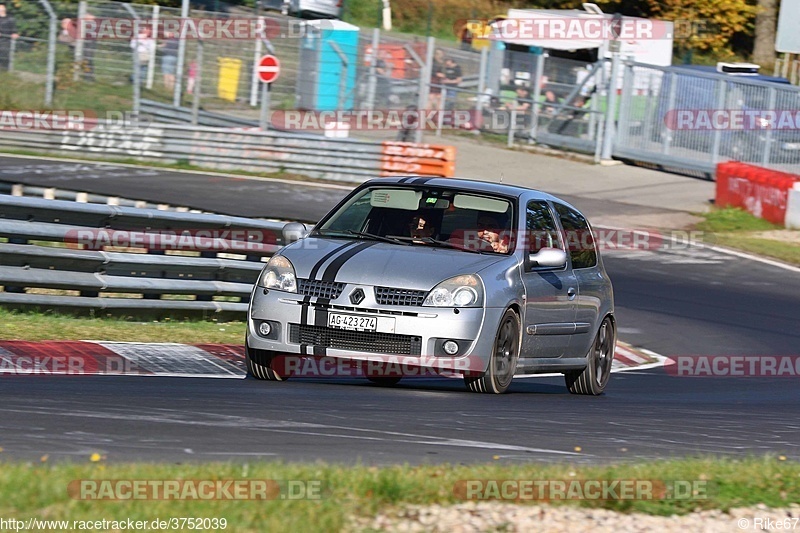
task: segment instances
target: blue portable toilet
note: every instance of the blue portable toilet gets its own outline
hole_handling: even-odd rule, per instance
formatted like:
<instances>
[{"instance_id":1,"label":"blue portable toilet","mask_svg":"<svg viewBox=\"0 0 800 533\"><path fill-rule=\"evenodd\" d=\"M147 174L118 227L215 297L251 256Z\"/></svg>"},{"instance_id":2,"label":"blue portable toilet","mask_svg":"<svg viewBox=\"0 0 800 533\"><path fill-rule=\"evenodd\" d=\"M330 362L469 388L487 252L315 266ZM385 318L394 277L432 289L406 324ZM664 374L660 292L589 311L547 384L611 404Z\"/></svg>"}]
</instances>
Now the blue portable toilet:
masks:
<instances>
[{"instance_id":1,"label":"blue portable toilet","mask_svg":"<svg viewBox=\"0 0 800 533\"><path fill-rule=\"evenodd\" d=\"M300 49L296 91L298 108L319 111L327 111L339 109L352 109L354 104L358 55L359 27L339 20L312 20L304 23L304 33ZM344 64L345 60L347 65L345 70Z\"/></svg>"}]
</instances>

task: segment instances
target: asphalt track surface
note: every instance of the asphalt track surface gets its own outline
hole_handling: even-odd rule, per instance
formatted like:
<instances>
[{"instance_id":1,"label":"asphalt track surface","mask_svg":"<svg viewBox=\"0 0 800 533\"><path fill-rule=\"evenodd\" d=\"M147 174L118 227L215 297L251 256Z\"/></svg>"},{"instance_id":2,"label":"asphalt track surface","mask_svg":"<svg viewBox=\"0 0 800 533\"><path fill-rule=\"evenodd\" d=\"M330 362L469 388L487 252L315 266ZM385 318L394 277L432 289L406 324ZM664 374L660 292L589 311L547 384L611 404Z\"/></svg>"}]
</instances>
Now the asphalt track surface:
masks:
<instances>
[{"instance_id":1,"label":"asphalt track surface","mask_svg":"<svg viewBox=\"0 0 800 533\"><path fill-rule=\"evenodd\" d=\"M800 460L800 397L797 393L797 377L768 378L676 377L659 368L614 375L605 395L595 398L569 396L560 378L517 379L507 395L497 397L468 394L459 380L407 380L390 390L359 381L331 382L305 379L276 384L247 380L129 377L2 378L0 382L0 442L6 458L67 457L103 450L112 461L141 459L177 461L264 458L295 460L361 461L372 464L501 460L596 462L714 453L738 455L771 452ZM612 252L603 256L613 281L621 339L668 356L697 355L797 355L800 344L800 273L710 249L687 248L677 245L667 250ZM0 180L114 195L249 216L314 220L347 192L339 188L318 188L303 184L227 178L222 176L127 169L115 166L0 158ZM566 197L592 217L607 213L636 212L636 206Z\"/></svg>"}]
</instances>

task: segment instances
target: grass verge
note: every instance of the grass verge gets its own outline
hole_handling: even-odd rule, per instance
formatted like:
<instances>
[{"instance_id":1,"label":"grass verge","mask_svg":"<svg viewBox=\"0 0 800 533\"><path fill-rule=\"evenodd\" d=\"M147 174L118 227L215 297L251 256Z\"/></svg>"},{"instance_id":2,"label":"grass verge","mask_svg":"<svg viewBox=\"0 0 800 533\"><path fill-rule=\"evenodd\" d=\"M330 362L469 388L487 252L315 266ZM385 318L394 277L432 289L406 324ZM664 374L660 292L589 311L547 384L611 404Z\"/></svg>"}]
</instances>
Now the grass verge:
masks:
<instances>
[{"instance_id":1,"label":"grass verge","mask_svg":"<svg viewBox=\"0 0 800 533\"><path fill-rule=\"evenodd\" d=\"M785 507L800 499L800 464L770 457L735 460L714 458L660 461L642 464L588 467L531 464L510 466L493 464L466 466L440 465L435 466L351 467L320 464L289 464L269 462L167 465L151 464L105 464L98 454L90 462L49 464L45 456L40 463L5 463L0 471L0 514L5 517L73 520L128 519L151 521L156 518L187 517L225 518L230 531L345 531L352 516L367 517L405 505L451 504L463 501L454 487L462 480L588 480L707 481L707 493L684 499L636 500L572 500L558 505L576 505L659 515L683 514L702 509L730 509L763 503L772 508ZM320 487L319 499L291 500L278 497L269 501L179 500L90 501L71 499L66 490L72 480L106 480L110 479L179 480L221 480L236 479L293 481ZM518 503L533 504L542 502L527 500Z\"/></svg>"},{"instance_id":2,"label":"grass verge","mask_svg":"<svg viewBox=\"0 0 800 533\"><path fill-rule=\"evenodd\" d=\"M50 313L28 312L16 312L0 308L0 340L20 340L33 341L56 340L101 340L127 342L169 342L199 344L206 343L243 344L246 327L245 322L217 322L213 320L177 321L164 320L160 321L138 321L130 317L124 318L115 318L107 317L99 318L69 316Z\"/></svg>"},{"instance_id":3,"label":"grass verge","mask_svg":"<svg viewBox=\"0 0 800 533\"><path fill-rule=\"evenodd\" d=\"M739 208L724 208L713 210L704 214L698 214L706 219L698 224L695 229L713 234L713 238L704 240L723 246L777 259L790 264L800 265L800 238L797 231L786 230L769 222L756 217Z\"/></svg>"}]
</instances>

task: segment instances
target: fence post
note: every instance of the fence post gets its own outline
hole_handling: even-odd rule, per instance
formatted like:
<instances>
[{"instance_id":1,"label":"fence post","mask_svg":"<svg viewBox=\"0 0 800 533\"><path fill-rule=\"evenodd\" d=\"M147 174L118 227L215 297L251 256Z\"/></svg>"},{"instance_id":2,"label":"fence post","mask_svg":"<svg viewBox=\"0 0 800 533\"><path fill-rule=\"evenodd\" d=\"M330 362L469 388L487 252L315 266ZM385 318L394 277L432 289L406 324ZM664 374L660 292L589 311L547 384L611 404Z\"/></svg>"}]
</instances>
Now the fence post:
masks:
<instances>
[{"instance_id":1,"label":"fence post","mask_svg":"<svg viewBox=\"0 0 800 533\"><path fill-rule=\"evenodd\" d=\"M541 81L543 76L545 56L544 51L536 57L535 74L533 84L534 84L533 91L531 111L531 117L530 140L535 142L537 138L539 117L541 113L541 105L540 101L541 97Z\"/></svg>"},{"instance_id":2,"label":"fence post","mask_svg":"<svg viewBox=\"0 0 800 533\"><path fill-rule=\"evenodd\" d=\"M486 87L486 73L488 57L488 47L481 48L478 81L478 93L476 99L476 116L474 121L475 125L482 124L482 118L483 102L485 97Z\"/></svg>"},{"instance_id":3,"label":"fence post","mask_svg":"<svg viewBox=\"0 0 800 533\"><path fill-rule=\"evenodd\" d=\"M373 32L371 49L371 53L369 58L368 79L366 99L366 107L370 110L374 109L375 96L377 83L376 72L376 64L378 57L378 51L380 44L380 28L374 28Z\"/></svg>"},{"instance_id":4,"label":"fence post","mask_svg":"<svg viewBox=\"0 0 800 533\"><path fill-rule=\"evenodd\" d=\"M193 99L191 121L192 125L197 125L199 121L199 112L201 96L202 78L203 69L202 71L204 45L202 40L198 38L196 57L197 66L196 75L196 79L193 94Z\"/></svg>"},{"instance_id":5,"label":"fence post","mask_svg":"<svg viewBox=\"0 0 800 533\"><path fill-rule=\"evenodd\" d=\"M725 109L725 105L727 88L727 82L723 80L718 80L717 98L716 107L720 110ZM714 132L714 136L712 148L712 162L715 166L719 159L719 154L721 142L721 135L722 131L720 128L716 128Z\"/></svg>"},{"instance_id":6,"label":"fence post","mask_svg":"<svg viewBox=\"0 0 800 533\"><path fill-rule=\"evenodd\" d=\"M250 106L255 107L258 103L258 94L259 78L257 74L257 68L262 52L262 38L267 35L260 35L265 26L265 20L263 16L259 16L256 23L258 27L258 35L255 40L253 59L253 66L251 74L250 101Z\"/></svg>"},{"instance_id":7,"label":"fence post","mask_svg":"<svg viewBox=\"0 0 800 533\"><path fill-rule=\"evenodd\" d=\"M673 72L669 72L669 89L668 104L666 110L669 111L674 109L676 99L678 76ZM662 136L662 153L666 155L670 154L671 134L669 133Z\"/></svg>"},{"instance_id":8,"label":"fence post","mask_svg":"<svg viewBox=\"0 0 800 533\"><path fill-rule=\"evenodd\" d=\"M768 127L766 130L766 137L763 150L764 150L761 163L765 167L769 165L772 140L772 127ZM769 89L769 100L767 110L775 110L777 95L777 90L771 86Z\"/></svg>"},{"instance_id":9,"label":"fence post","mask_svg":"<svg viewBox=\"0 0 800 533\"><path fill-rule=\"evenodd\" d=\"M517 111L516 106L510 110L510 119L507 140L507 145L509 148L513 146L514 142L514 132L516 128L517 115Z\"/></svg>"},{"instance_id":10,"label":"fence post","mask_svg":"<svg viewBox=\"0 0 800 533\"><path fill-rule=\"evenodd\" d=\"M181 103L182 96L183 74L185 62L186 44L186 40L180 37L176 72L176 76L175 85L173 93L173 106L178 107ZM185 23L189 13L189 0L182 0L181 15L181 25Z\"/></svg>"},{"instance_id":11,"label":"fence post","mask_svg":"<svg viewBox=\"0 0 800 533\"><path fill-rule=\"evenodd\" d=\"M616 82L619 74L620 60L619 51L612 52L612 58L610 78L607 87L607 105L605 121L603 144L601 158L603 160L610 160L612 156L613 145L616 132L615 124L617 101L617 93Z\"/></svg>"},{"instance_id":12,"label":"fence post","mask_svg":"<svg viewBox=\"0 0 800 533\"><path fill-rule=\"evenodd\" d=\"M622 96L618 124L616 131L617 135L617 142L624 145L627 141L629 130L630 107L631 107L634 79L633 62L626 59L624 67L623 79Z\"/></svg>"},{"instance_id":13,"label":"fence post","mask_svg":"<svg viewBox=\"0 0 800 533\"><path fill-rule=\"evenodd\" d=\"M141 78L140 59L138 51L139 41L139 21L138 18L134 20L134 26L133 33L134 37L133 56L132 60L133 70L132 74L133 90L133 101L132 116L133 120L138 122L141 102Z\"/></svg>"},{"instance_id":14,"label":"fence post","mask_svg":"<svg viewBox=\"0 0 800 533\"><path fill-rule=\"evenodd\" d=\"M152 90L156 66L156 52L158 48L158 32L159 24L158 24L160 9L160 5L154 5L152 13L152 24L153 32L152 37L154 45L153 52L149 58L147 78L147 88Z\"/></svg>"},{"instance_id":15,"label":"fence post","mask_svg":"<svg viewBox=\"0 0 800 533\"><path fill-rule=\"evenodd\" d=\"M49 19L49 34L48 45L47 68L46 88L45 93L45 106L52 106L55 77L55 58L56 50L57 26L57 18L53 9L48 0L39 0L48 13Z\"/></svg>"},{"instance_id":16,"label":"fence post","mask_svg":"<svg viewBox=\"0 0 800 533\"><path fill-rule=\"evenodd\" d=\"M87 4L86 0L79 1L77 26L78 34L75 45L73 76L73 81L77 81L80 79L83 67L83 61L84 45L85 41L83 37L82 22L86 17L87 13Z\"/></svg>"}]
</instances>

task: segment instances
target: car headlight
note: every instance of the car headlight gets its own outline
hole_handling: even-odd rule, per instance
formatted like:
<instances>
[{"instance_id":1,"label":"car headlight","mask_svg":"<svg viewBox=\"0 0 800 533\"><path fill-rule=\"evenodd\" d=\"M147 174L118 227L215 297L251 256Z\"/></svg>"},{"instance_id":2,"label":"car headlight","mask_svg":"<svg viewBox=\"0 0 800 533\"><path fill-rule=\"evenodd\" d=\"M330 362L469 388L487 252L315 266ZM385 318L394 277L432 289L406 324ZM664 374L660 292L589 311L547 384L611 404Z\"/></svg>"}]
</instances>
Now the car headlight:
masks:
<instances>
[{"instance_id":1,"label":"car headlight","mask_svg":"<svg viewBox=\"0 0 800 533\"><path fill-rule=\"evenodd\" d=\"M297 293L297 282L294 268L291 262L285 256L273 256L269 261L259 277L258 286L270 289L274 289L293 293Z\"/></svg>"},{"instance_id":2,"label":"car headlight","mask_svg":"<svg viewBox=\"0 0 800 533\"><path fill-rule=\"evenodd\" d=\"M475 275L461 275L446 280L437 285L427 296L423 304L424 306L441 307L478 307L483 305L484 295L483 287L479 278Z\"/></svg>"}]
</instances>

